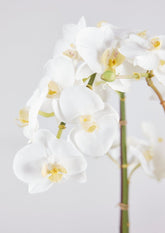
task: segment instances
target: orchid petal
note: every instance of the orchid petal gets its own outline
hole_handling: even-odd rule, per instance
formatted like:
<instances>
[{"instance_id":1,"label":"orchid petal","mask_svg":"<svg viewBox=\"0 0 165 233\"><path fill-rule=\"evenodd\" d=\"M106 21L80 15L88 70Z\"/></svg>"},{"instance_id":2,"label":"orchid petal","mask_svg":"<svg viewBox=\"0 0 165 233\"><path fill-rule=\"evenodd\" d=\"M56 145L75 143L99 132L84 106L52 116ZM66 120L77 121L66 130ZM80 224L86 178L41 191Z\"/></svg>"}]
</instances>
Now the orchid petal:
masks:
<instances>
[{"instance_id":1,"label":"orchid petal","mask_svg":"<svg viewBox=\"0 0 165 233\"><path fill-rule=\"evenodd\" d=\"M52 140L49 145L52 152L55 156L55 158L60 164L61 165L66 168L67 172L67 175L75 175L80 173L86 170L87 166L86 160L85 160L83 156L73 145L73 144L67 141L61 140L59 142L58 138L57 140Z\"/></svg>"},{"instance_id":2,"label":"orchid petal","mask_svg":"<svg viewBox=\"0 0 165 233\"><path fill-rule=\"evenodd\" d=\"M79 32L77 37L76 44L77 49L80 55L89 66L92 71L94 72L101 73L102 71L102 67L100 63L101 56L105 49L106 49L107 43L107 34L105 30L101 30L100 28L89 27L84 29ZM109 41L112 41L112 39L113 38L109 37Z\"/></svg>"},{"instance_id":3,"label":"orchid petal","mask_svg":"<svg viewBox=\"0 0 165 233\"><path fill-rule=\"evenodd\" d=\"M98 95L88 88L83 86L77 86L69 88L68 88L64 90L61 94L60 98L59 103L61 110L62 113L66 120L66 121L70 121L79 116L84 115L90 115L104 108L104 104L100 97Z\"/></svg>"},{"instance_id":4,"label":"orchid petal","mask_svg":"<svg viewBox=\"0 0 165 233\"><path fill-rule=\"evenodd\" d=\"M71 59L68 58L63 56L59 56L59 57L53 59L48 62L46 66L46 75L52 80L58 84L60 88L64 88L70 86L72 86L75 80L75 76L73 63L72 63Z\"/></svg>"},{"instance_id":5,"label":"orchid petal","mask_svg":"<svg viewBox=\"0 0 165 233\"><path fill-rule=\"evenodd\" d=\"M26 183L36 182L42 178L41 172L41 168L44 161L45 154L44 148L39 144L32 144L25 146L25 147L18 151L14 159L14 162L13 167L15 175L21 180Z\"/></svg>"},{"instance_id":6,"label":"orchid petal","mask_svg":"<svg viewBox=\"0 0 165 233\"><path fill-rule=\"evenodd\" d=\"M80 129L75 129L71 131L70 135L70 139L80 151L86 155L94 157L100 157L106 154L111 146L115 137L117 126L117 122L115 118L110 115L107 115L103 116L97 121L98 125L98 129L91 133L84 131L86 130Z\"/></svg>"},{"instance_id":7,"label":"orchid petal","mask_svg":"<svg viewBox=\"0 0 165 233\"><path fill-rule=\"evenodd\" d=\"M158 56L157 56L154 54L149 52L145 54L146 55L137 56L134 61L134 65L137 66L139 66L147 70L154 70L152 69L157 68L160 62Z\"/></svg>"}]
</instances>

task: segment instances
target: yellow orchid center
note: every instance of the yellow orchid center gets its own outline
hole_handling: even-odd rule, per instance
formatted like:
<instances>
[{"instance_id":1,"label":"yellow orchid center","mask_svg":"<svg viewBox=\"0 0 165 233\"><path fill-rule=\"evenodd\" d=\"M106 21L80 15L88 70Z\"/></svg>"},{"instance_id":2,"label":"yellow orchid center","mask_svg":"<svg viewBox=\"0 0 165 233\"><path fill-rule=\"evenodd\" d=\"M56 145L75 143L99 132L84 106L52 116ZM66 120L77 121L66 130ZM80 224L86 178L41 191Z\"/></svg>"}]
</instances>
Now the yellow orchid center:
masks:
<instances>
[{"instance_id":1,"label":"yellow orchid center","mask_svg":"<svg viewBox=\"0 0 165 233\"><path fill-rule=\"evenodd\" d=\"M165 65L165 60L160 60L160 65L163 66Z\"/></svg>"},{"instance_id":2,"label":"yellow orchid center","mask_svg":"<svg viewBox=\"0 0 165 233\"><path fill-rule=\"evenodd\" d=\"M76 49L76 45L72 43L70 44L70 48L64 51L63 54L64 55L72 59L79 60L81 60L81 58L77 50Z\"/></svg>"},{"instance_id":3,"label":"yellow orchid center","mask_svg":"<svg viewBox=\"0 0 165 233\"><path fill-rule=\"evenodd\" d=\"M136 34L140 37L145 38L146 36L147 31L145 30Z\"/></svg>"},{"instance_id":4,"label":"yellow orchid center","mask_svg":"<svg viewBox=\"0 0 165 233\"><path fill-rule=\"evenodd\" d=\"M94 121L92 116L90 115L85 115L80 117L80 122L83 128L86 132L91 133L93 132L98 128L96 122Z\"/></svg>"},{"instance_id":5,"label":"yellow orchid center","mask_svg":"<svg viewBox=\"0 0 165 233\"><path fill-rule=\"evenodd\" d=\"M118 66L122 64L124 62L125 58L117 49L113 49L112 52L110 49L106 49L102 55L101 59L101 63L105 66L105 70L113 70Z\"/></svg>"},{"instance_id":6,"label":"yellow orchid center","mask_svg":"<svg viewBox=\"0 0 165 233\"><path fill-rule=\"evenodd\" d=\"M27 108L24 108L20 110L19 113L19 119L18 119L22 125L19 127L24 127L28 125L29 121L29 112Z\"/></svg>"},{"instance_id":7,"label":"yellow orchid center","mask_svg":"<svg viewBox=\"0 0 165 233\"><path fill-rule=\"evenodd\" d=\"M65 51L64 50L63 55L64 55L72 59L77 59L78 57L78 52L75 50L73 49L69 49Z\"/></svg>"},{"instance_id":8,"label":"yellow orchid center","mask_svg":"<svg viewBox=\"0 0 165 233\"><path fill-rule=\"evenodd\" d=\"M56 183L62 180L64 174L67 174L67 170L62 166L58 164L54 165L51 165L51 169L48 169L48 165L46 164L44 164L41 171L42 176L44 177L48 176L48 179L52 182Z\"/></svg>"},{"instance_id":9,"label":"yellow orchid center","mask_svg":"<svg viewBox=\"0 0 165 233\"><path fill-rule=\"evenodd\" d=\"M116 66L117 61L114 57L114 59L109 59L108 67L109 66L110 67L112 67Z\"/></svg>"},{"instance_id":10,"label":"yellow orchid center","mask_svg":"<svg viewBox=\"0 0 165 233\"><path fill-rule=\"evenodd\" d=\"M151 41L151 43L155 50L156 49L160 49L162 44L159 38L152 38Z\"/></svg>"},{"instance_id":11,"label":"yellow orchid center","mask_svg":"<svg viewBox=\"0 0 165 233\"><path fill-rule=\"evenodd\" d=\"M150 150L146 150L143 154L146 160L149 161L153 159L153 156Z\"/></svg>"},{"instance_id":12,"label":"yellow orchid center","mask_svg":"<svg viewBox=\"0 0 165 233\"><path fill-rule=\"evenodd\" d=\"M57 84L55 83L57 82L51 81L50 81L48 85L48 91L47 98L54 98L56 94L57 95L60 91L60 90Z\"/></svg>"}]
</instances>

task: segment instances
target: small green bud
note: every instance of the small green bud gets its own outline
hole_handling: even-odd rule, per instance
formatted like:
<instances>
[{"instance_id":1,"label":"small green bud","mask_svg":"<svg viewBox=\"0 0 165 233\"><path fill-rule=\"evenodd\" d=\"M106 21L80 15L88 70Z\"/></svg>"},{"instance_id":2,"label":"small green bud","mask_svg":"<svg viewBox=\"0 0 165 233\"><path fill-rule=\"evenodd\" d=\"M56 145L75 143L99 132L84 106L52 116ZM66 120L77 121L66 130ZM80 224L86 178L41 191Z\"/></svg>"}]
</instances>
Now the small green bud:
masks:
<instances>
[{"instance_id":1,"label":"small green bud","mask_svg":"<svg viewBox=\"0 0 165 233\"><path fill-rule=\"evenodd\" d=\"M113 82L116 78L116 74L112 71L106 71L101 75L101 79L107 82Z\"/></svg>"}]
</instances>

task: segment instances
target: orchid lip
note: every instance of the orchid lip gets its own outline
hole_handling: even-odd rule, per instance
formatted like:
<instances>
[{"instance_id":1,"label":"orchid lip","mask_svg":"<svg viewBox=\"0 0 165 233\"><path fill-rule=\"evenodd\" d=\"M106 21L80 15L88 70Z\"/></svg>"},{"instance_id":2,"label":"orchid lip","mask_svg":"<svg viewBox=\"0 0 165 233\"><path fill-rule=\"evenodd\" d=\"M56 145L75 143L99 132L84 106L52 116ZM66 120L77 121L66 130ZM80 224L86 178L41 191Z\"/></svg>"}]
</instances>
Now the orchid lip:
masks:
<instances>
[{"instance_id":1,"label":"orchid lip","mask_svg":"<svg viewBox=\"0 0 165 233\"><path fill-rule=\"evenodd\" d=\"M93 133L98 127L96 123L96 122L91 115L85 115L80 117L80 122L82 127L85 131L89 133Z\"/></svg>"},{"instance_id":2,"label":"orchid lip","mask_svg":"<svg viewBox=\"0 0 165 233\"><path fill-rule=\"evenodd\" d=\"M66 168L65 168L62 166L58 164L47 164L45 163L42 167L41 171L41 175L44 177L47 177L51 182L56 183L62 180L63 177L66 173L67 175L67 171Z\"/></svg>"}]
</instances>

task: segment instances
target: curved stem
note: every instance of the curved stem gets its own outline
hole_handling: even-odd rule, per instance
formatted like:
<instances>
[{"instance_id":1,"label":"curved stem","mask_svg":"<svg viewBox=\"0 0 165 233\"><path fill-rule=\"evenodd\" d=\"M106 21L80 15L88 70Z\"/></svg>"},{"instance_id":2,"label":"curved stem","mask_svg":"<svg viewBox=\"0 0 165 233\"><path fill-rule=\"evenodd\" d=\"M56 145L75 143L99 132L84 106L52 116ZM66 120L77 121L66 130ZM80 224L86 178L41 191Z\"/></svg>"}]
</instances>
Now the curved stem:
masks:
<instances>
[{"instance_id":1,"label":"curved stem","mask_svg":"<svg viewBox=\"0 0 165 233\"><path fill-rule=\"evenodd\" d=\"M146 81L148 86L152 88L152 89L155 93L159 99L160 100L160 104L162 105L164 112L165 110L165 101L162 96L158 89L157 88L154 84L151 78L147 77L146 76Z\"/></svg>"},{"instance_id":2,"label":"curved stem","mask_svg":"<svg viewBox=\"0 0 165 233\"><path fill-rule=\"evenodd\" d=\"M120 165L117 160L116 160L112 157L110 153L107 153L107 155L112 161L113 162L119 167L120 167Z\"/></svg>"},{"instance_id":3,"label":"curved stem","mask_svg":"<svg viewBox=\"0 0 165 233\"><path fill-rule=\"evenodd\" d=\"M129 231L129 225L128 206L128 190L127 171L127 155L126 136L126 125L125 106L125 95L124 93L120 93L120 142L121 160L121 201L120 206L121 210L120 221L120 233L128 233Z\"/></svg>"},{"instance_id":4,"label":"curved stem","mask_svg":"<svg viewBox=\"0 0 165 233\"><path fill-rule=\"evenodd\" d=\"M132 170L129 175L128 178L128 183L130 183L131 178L134 173L141 165L139 162Z\"/></svg>"}]
</instances>

